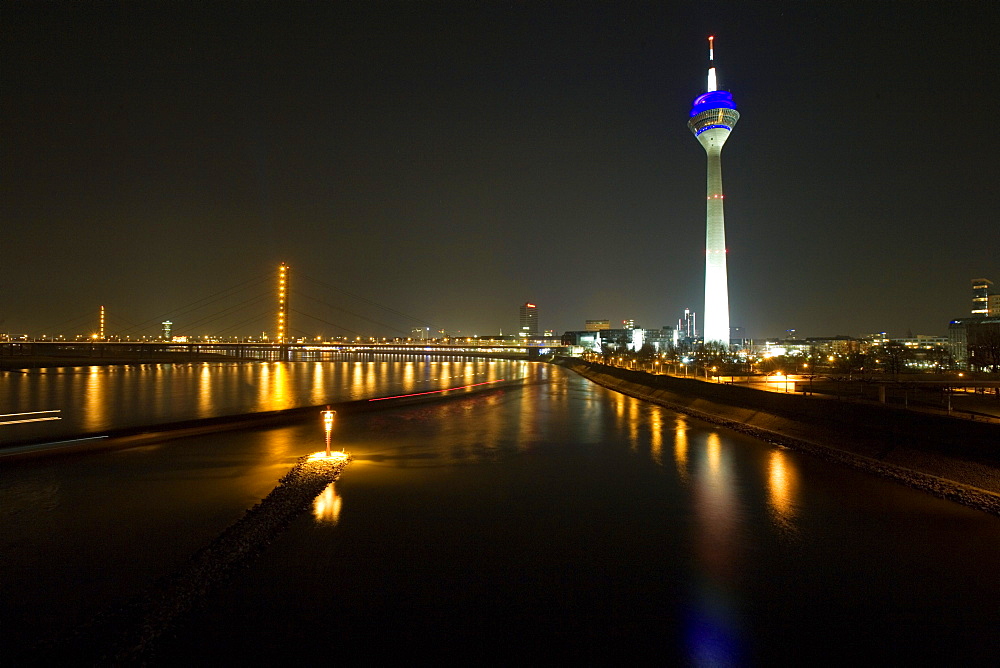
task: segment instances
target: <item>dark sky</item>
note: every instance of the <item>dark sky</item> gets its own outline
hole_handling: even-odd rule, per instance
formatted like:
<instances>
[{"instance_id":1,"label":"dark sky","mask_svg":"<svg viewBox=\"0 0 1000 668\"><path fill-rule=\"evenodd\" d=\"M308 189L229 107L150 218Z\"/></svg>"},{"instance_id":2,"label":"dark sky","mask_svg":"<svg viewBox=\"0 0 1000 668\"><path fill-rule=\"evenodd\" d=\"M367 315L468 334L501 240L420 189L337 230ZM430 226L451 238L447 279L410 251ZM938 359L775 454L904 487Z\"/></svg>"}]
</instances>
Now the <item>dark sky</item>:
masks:
<instances>
[{"instance_id":1,"label":"dark sky","mask_svg":"<svg viewBox=\"0 0 1000 668\"><path fill-rule=\"evenodd\" d=\"M673 324L685 307L703 310L705 153L685 127L691 100L704 89L707 34L715 34L721 87L733 92L742 116L723 153L732 323L759 339L795 328L799 335L944 333L948 320L970 311L969 278L987 276L1000 283L1000 226L997 219L998 10L990 2L687 3L477 2L338 2L2 3L0 61L0 332L42 334L93 332L99 304L107 306L111 331L153 334L164 317L175 321L175 332L248 334L273 329L268 292L278 262L288 262L293 272L293 331L303 335L356 333L394 335L424 323L471 335L514 330L520 303L536 302L545 329L583 329L584 319L635 319L644 327Z\"/></svg>"}]
</instances>

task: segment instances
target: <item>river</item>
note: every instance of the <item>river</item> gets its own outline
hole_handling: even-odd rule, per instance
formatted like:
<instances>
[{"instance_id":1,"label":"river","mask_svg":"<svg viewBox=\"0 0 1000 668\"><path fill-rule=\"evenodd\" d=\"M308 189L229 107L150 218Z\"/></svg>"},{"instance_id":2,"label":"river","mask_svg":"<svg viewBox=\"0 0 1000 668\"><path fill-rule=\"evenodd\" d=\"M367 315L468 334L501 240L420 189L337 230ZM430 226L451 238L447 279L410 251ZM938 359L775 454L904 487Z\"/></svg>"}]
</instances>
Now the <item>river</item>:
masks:
<instances>
[{"instance_id":1,"label":"river","mask_svg":"<svg viewBox=\"0 0 1000 668\"><path fill-rule=\"evenodd\" d=\"M895 663L991 662L997 650L1000 519L614 393L558 368L534 362L474 362L531 380L525 386L434 404L347 417L335 424L334 439L356 457L343 476L249 566L211 594L205 607L187 619L152 661L164 665L199 659L247 663L357 661L405 656L493 663L544 658L602 664L632 659L682 665L737 665L868 660ZM8 653L76 625L89 615L170 571L267 493L298 456L323 447L319 418L299 425L205 435L140 448L4 463L0 486L0 554L4 570L0 627ZM406 385L398 376L377 387Z\"/></svg>"}]
</instances>

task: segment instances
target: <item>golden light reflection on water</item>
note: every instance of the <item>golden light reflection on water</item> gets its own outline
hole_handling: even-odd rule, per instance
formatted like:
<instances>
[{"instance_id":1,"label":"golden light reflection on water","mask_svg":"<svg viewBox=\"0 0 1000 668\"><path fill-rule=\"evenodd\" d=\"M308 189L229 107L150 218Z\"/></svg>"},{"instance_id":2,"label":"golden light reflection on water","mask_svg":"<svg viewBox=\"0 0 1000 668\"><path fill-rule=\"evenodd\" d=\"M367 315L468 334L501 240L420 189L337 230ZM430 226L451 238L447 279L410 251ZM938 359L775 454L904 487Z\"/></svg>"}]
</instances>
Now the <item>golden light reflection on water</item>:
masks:
<instances>
[{"instance_id":1,"label":"golden light reflection on water","mask_svg":"<svg viewBox=\"0 0 1000 668\"><path fill-rule=\"evenodd\" d=\"M663 414L662 409L658 406L653 407L650 419L650 441L651 455L654 462L662 467L663 464L663 437L662 433L663 425Z\"/></svg>"},{"instance_id":2,"label":"golden light reflection on water","mask_svg":"<svg viewBox=\"0 0 1000 668\"><path fill-rule=\"evenodd\" d=\"M311 403L318 404L324 402L326 397L325 378L325 373L327 364L323 362L315 362L312 366Z\"/></svg>"},{"instance_id":3,"label":"golden light reflection on water","mask_svg":"<svg viewBox=\"0 0 1000 668\"><path fill-rule=\"evenodd\" d=\"M526 450L532 442L540 427L536 413L537 405L537 399L534 392L521 391L519 395L518 428L517 441L518 449L522 451Z\"/></svg>"},{"instance_id":4,"label":"golden light reflection on water","mask_svg":"<svg viewBox=\"0 0 1000 668\"><path fill-rule=\"evenodd\" d=\"M794 522L796 513L797 473L784 451L775 448L770 455L768 470L768 502L774 523L782 529L787 531L796 529Z\"/></svg>"},{"instance_id":5,"label":"golden light reflection on water","mask_svg":"<svg viewBox=\"0 0 1000 668\"><path fill-rule=\"evenodd\" d=\"M108 408L105 399L106 384L102 378L102 368L97 366L91 366L88 371L85 383L83 424L86 431L97 431L105 428L107 417L106 412Z\"/></svg>"},{"instance_id":6,"label":"golden light reflection on water","mask_svg":"<svg viewBox=\"0 0 1000 668\"><path fill-rule=\"evenodd\" d=\"M674 456L678 473L681 480L687 483L688 479L688 425L686 416L680 414L676 416L674 431Z\"/></svg>"},{"instance_id":7,"label":"golden light reflection on water","mask_svg":"<svg viewBox=\"0 0 1000 668\"><path fill-rule=\"evenodd\" d=\"M278 429L261 432L265 439L265 445L269 458L280 462L283 467L285 458L300 452L302 448L302 440L291 431L283 429Z\"/></svg>"},{"instance_id":8,"label":"golden light reflection on water","mask_svg":"<svg viewBox=\"0 0 1000 668\"><path fill-rule=\"evenodd\" d=\"M377 394L376 390L378 385L379 378L378 369L374 361L370 361L366 364L365 373L365 382L364 386L365 392L365 396L371 396Z\"/></svg>"},{"instance_id":9,"label":"golden light reflection on water","mask_svg":"<svg viewBox=\"0 0 1000 668\"><path fill-rule=\"evenodd\" d=\"M330 483L315 499L313 505L313 515L317 523L335 525L339 522L342 506L342 498L335 492L335 483Z\"/></svg>"},{"instance_id":10,"label":"golden light reflection on water","mask_svg":"<svg viewBox=\"0 0 1000 668\"><path fill-rule=\"evenodd\" d=\"M364 367L363 363L359 361L355 361L352 367L351 386L352 394L359 397L362 393L357 391L364 388Z\"/></svg>"},{"instance_id":11,"label":"golden light reflection on water","mask_svg":"<svg viewBox=\"0 0 1000 668\"><path fill-rule=\"evenodd\" d=\"M713 432L708 434L706 446L707 461L712 474L718 474L720 469L722 444L718 433Z\"/></svg>"},{"instance_id":12,"label":"golden light reflection on water","mask_svg":"<svg viewBox=\"0 0 1000 668\"><path fill-rule=\"evenodd\" d=\"M203 363L201 366L198 383L197 398L197 413L199 417L206 417L212 414L212 371L208 363Z\"/></svg>"},{"instance_id":13,"label":"golden light reflection on water","mask_svg":"<svg viewBox=\"0 0 1000 668\"><path fill-rule=\"evenodd\" d=\"M404 366L403 370L402 387L404 393L412 392L415 385L415 365L413 361L407 361Z\"/></svg>"},{"instance_id":14,"label":"golden light reflection on water","mask_svg":"<svg viewBox=\"0 0 1000 668\"><path fill-rule=\"evenodd\" d=\"M704 465L694 474L694 495L695 511L698 518L696 544L700 559L714 578L727 581L736 575L736 546L738 540L735 528L739 521L739 510L736 497L737 489L730 463L723 457L721 437L713 431L706 436Z\"/></svg>"},{"instance_id":15,"label":"golden light reflection on water","mask_svg":"<svg viewBox=\"0 0 1000 668\"><path fill-rule=\"evenodd\" d=\"M629 398L627 409L628 414L627 423L628 426L630 449L637 452L639 443L639 416L640 404L638 400Z\"/></svg>"}]
</instances>

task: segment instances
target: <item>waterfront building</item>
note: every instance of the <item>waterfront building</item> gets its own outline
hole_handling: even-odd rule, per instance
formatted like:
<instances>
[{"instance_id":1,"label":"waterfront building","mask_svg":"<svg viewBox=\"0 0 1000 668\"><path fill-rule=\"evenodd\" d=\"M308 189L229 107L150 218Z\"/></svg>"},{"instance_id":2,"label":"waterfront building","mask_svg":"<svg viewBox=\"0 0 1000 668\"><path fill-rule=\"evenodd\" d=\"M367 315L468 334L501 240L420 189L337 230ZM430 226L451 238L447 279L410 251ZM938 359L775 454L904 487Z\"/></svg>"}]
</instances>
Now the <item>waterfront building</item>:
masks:
<instances>
[{"instance_id":1,"label":"waterfront building","mask_svg":"<svg viewBox=\"0 0 1000 668\"><path fill-rule=\"evenodd\" d=\"M688 126L706 152L707 160L706 255L705 286L705 306L703 314L703 339L707 342L719 342L728 347L730 340L728 288L722 180L721 171L721 151L733 128L740 117L731 93L717 89L716 69L714 65L714 37L709 37L709 64L707 84L707 91L694 100L689 116Z\"/></svg>"},{"instance_id":2,"label":"waterfront building","mask_svg":"<svg viewBox=\"0 0 1000 668\"><path fill-rule=\"evenodd\" d=\"M519 317L519 328L518 335L524 337L533 337L538 336L539 332L538 319L538 308L536 304L528 302L520 306Z\"/></svg>"},{"instance_id":3,"label":"waterfront building","mask_svg":"<svg viewBox=\"0 0 1000 668\"><path fill-rule=\"evenodd\" d=\"M992 281L985 278L976 278L971 281L973 294L971 315L984 317L989 315L989 297L992 292Z\"/></svg>"}]
</instances>

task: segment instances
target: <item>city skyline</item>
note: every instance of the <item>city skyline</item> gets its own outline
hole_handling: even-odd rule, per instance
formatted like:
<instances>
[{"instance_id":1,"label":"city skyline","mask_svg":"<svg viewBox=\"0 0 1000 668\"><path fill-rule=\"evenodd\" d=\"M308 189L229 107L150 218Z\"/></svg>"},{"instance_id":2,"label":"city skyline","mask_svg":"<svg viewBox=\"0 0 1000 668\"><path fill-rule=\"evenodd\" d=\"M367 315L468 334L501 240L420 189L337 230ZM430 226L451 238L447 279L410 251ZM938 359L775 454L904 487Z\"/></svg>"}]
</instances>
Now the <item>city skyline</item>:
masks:
<instances>
[{"instance_id":1,"label":"city skyline","mask_svg":"<svg viewBox=\"0 0 1000 668\"><path fill-rule=\"evenodd\" d=\"M686 307L700 311L703 258L700 152L676 121L702 86L703 38L714 33L725 45L724 87L738 97L747 118L727 156L731 322L759 340L793 329L802 335L944 333L949 320L967 313L969 279L997 275L989 168L1000 139L991 124L963 132L950 119L964 107L989 107L993 94L984 78L1000 66L1000 56L988 47L995 22L975 4L880 3L858 11L832 4L770 3L766 6L642 3L632 5L339 3L329 7L220 4L65 5L6 2L3 56L2 214L6 233L0 248L0 332L35 333L106 306L110 315L134 322L174 320L174 310L289 263L297 273L445 329L484 334L515 327L510 305L531 296L555 331L579 329L588 318L632 319L649 328L674 322ZM398 330L422 323L380 320ZM877 119L884 109L894 110L889 126ZM333 309L323 317L336 325L342 315ZM292 308L306 308L293 293Z\"/></svg>"}]
</instances>

